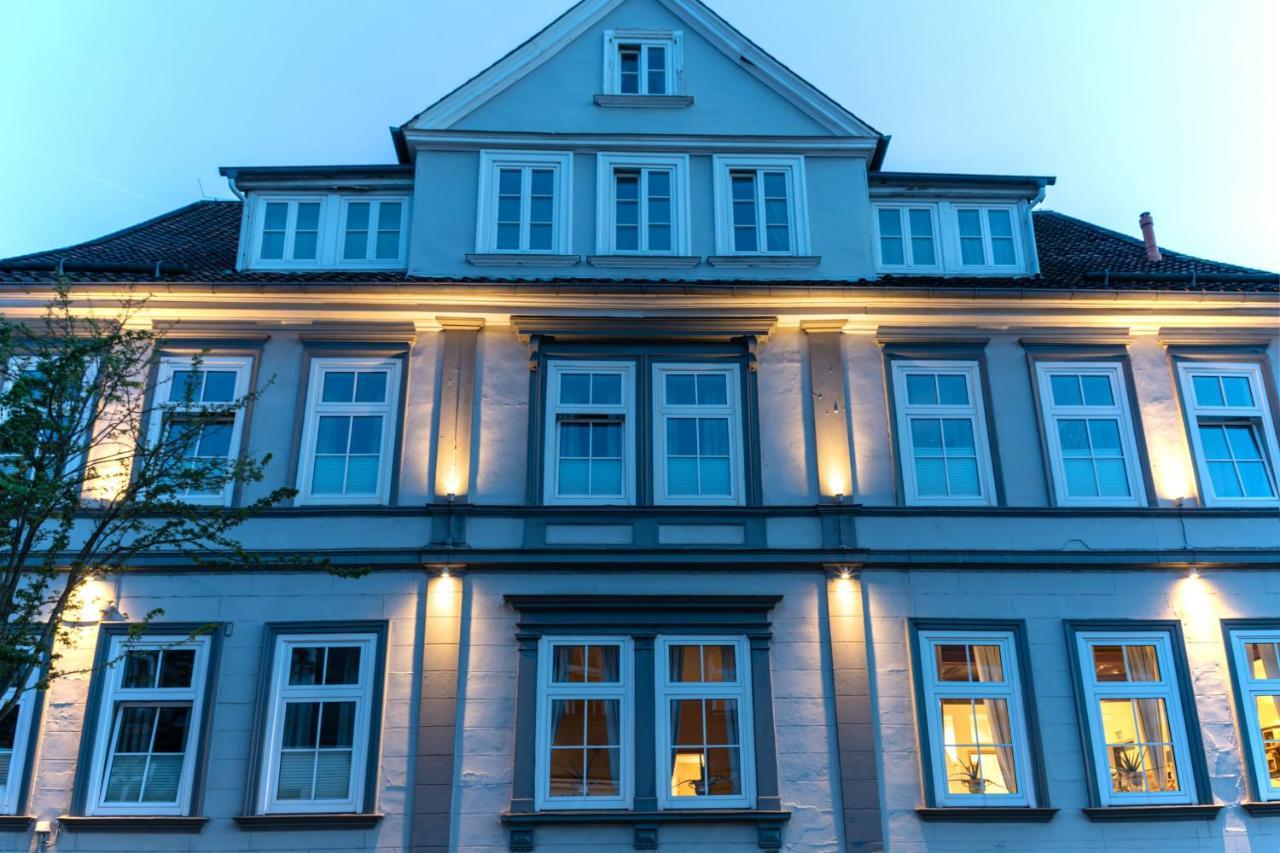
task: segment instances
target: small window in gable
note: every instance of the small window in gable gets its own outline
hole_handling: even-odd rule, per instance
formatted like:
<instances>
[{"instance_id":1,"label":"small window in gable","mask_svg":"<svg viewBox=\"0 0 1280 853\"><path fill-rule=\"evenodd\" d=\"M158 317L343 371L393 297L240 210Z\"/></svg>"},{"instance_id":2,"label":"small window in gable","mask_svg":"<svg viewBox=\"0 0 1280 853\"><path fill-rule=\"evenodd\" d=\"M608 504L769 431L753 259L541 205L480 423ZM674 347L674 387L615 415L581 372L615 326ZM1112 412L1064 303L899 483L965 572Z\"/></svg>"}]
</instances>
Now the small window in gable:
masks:
<instances>
[{"instance_id":1,"label":"small window in gable","mask_svg":"<svg viewBox=\"0 0 1280 853\"><path fill-rule=\"evenodd\" d=\"M244 244L248 268L260 269L404 268L407 258L405 234L407 230L409 200L407 195L384 195L319 193L302 195L254 194L250 202Z\"/></svg>"},{"instance_id":2,"label":"small window in gable","mask_svg":"<svg viewBox=\"0 0 1280 853\"><path fill-rule=\"evenodd\" d=\"M682 93L682 33L657 30L612 30L605 33L605 69L604 94L646 96L668 96Z\"/></svg>"}]
</instances>

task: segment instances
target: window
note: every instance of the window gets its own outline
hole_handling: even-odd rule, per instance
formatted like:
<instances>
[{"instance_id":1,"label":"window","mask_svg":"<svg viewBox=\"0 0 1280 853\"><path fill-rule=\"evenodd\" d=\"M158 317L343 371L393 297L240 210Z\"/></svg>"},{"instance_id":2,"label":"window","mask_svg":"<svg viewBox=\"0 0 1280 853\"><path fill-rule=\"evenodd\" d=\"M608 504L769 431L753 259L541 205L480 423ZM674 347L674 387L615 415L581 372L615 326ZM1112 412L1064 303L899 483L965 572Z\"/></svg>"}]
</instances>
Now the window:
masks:
<instances>
[{"instance_id":1,"label":"window","mask_svg":"<svg viewBox=\"0 0 1280 853\"><path fill-rule=\"evenodd\" d=\"M0 815L16 815L21 804L24 777L35 713L40 695L34 686L35 677L33 673L32 685L27 688L19 698L17 705L0 724Z\"/></svg>"},{"instance_id":2,"label":"window","mask_svg":"<svg viewBox=\"0 0 1280 853\"><path fill-rule=\"evenodd\" d=\"M349 359L317 358L312 361L298 480L299 498L303 503L378 504L388 500L393 465L400 382L400 361L396 359Z\"/></svg>"},{"instance_id":3,"label":"window","mask_svg":"<svg viewBox=\"0 0 1280 853\"><path fill-rule=\"evenodd\" d=\"M718 229L718 252L722 255L807 255L809 251L803 157L743 157L715 156Z\"/></svg>"},{"instance_id":4,"label":"window","mask_svg":"<svg viewBox=\"0 0 1280 853\"><path fill-rule=\"evenodd\" d=\"M630 640L607 638L544 638L540 651L537 795L538 808L629 808L633 758Z\"/></svg>"},{"instance_id":5,"label":"window","mask_svg":"<svg viewBox=\"0 0 1280 853\"><path fill-rule=\"evenodd\" d=\"M658 739L660 754L659 802L662 808L746 808L754 804L754 773L750 734L752 730L748 654L744 638L700 637L677 638L663 637L658 642L659 690Z\"/></svg>"},{"instance_id":6,"label":"window","mask_svg":"<svg viewBox=\"0 0 1280 853\"><path fill-rule=\"evenodd\" d=\"M1228 630L1229 646L1244 738L1244 744L1254 776L1258 798L1265 801L1280 800L1280 625L1264 628L1240 628Z\"/></svg>"},{"instance_id":7,"label":"window","mask_svg":"<svg viewBox=\"0 0 1280 853\"><path fill-rule=\"evenodd\" d=\"M646 254L687 255L689 251L687 183L688 161L687 156L663 156L599 154L598 158L599 214L597 248L603 254Z\"/></svg>"},{"instance_id":8,"label":"window","mask_svg":"<svg viewBox=\"0 0 1280 853\"><path fill-rule=\"evenodd\" d=\"M982 400L979 368L975 362L941 361L896 361L892 364L903 481L908 503L995 504L994 483Z\"/></svg>"},{"instance_id":9,"label":"window","mask_svg":"<svg viewBox=\"0 0 1280 853\"><path fill-rule=\"evenodd\" d=\"M1120 363L1064 362L1037 364L1040 397L1057 501L1063 505L1114 504L1136 505L1141 503L1142 482L1137 463L1136 443L1128 405L1127 391Z\"/></svg>"},{"instance_id":10,"label":"window","mask_svg":"<svg viewBox=\"0 0 1280 853\"><path fill-rule=\"evenodd\" d=\"M569 254L571 245L571 155L556 153L482 151L481 156L481 181L477 253L526 253Z\"/></svg>"},{"instance_id":11,"label":"window","mask_svg":"<svg viewBox=\"0 0 1280 853\"><path fill-rule=\"evenodd\" d=\"M655 499L657 503L743 503L742 438L737 365L714 367L688 364L658 364L654 368Z\"/></svg>"},{"instance_id":12,"label":"window","mask_svg":"<svg viewBox=\"0 0 1280 853\"><path fill-rule=\"evenodd\" d=\"M940 268L939 252L936 241L936 208L930 205L916 207L877 205L875 209L878 240L878 263L881 268L920 268L934 270Z\"/></svg>"},{"instance_id":13,"label":"window","mask_svg":"<svg viewBox=\"0 0 1280 853\"><path fill-rule=\"evenodd\" d=\"M1023 705L1020 668L1013 631L953 630L922 630L917 633L920 684L922 691L927 754L934 801L938 806L1028 806L1035 802L1028 745L1027 718Z\"/></svg>"},{"instance_id":14,"label":"window","mask_svg":"<svg viewBox=\"0 0 1280 853\"><path fill-rule=\"evenodd\" d=\"M366 771L371 760L377 762L369 747L376 720L375 687L380 678L376 666L380 642L376 633L330 633L307 634L275 633L262 763L264 769L258 804L261 813L356 813L366 808Z\"/></svg>"},{"instance_id":15,"label":"window","mask_svg":"<svg viewBox=\"0 0 1280 853\"><path fill-rule=\"evenodd\" d=\"M246 212L243 266L257 269L404 268L407 256L405 239L409 201L408 194L316 193L293 195L269 192L252 194L246 206Z\"/></svg>"},{"instance_id":16,"label":"window","mask_svg":"<svg viewBox=\"0 0 1280 853\"><path fill-rule=\"evenodd\" d=\"M150 635L139 641L119 632L109 638L108 667L97 675L103 682L86 795L87 815L187 815L191 813L191 793L204 713L211 640L210 636Z\"/></svg>"},{"instance_id":17,"label":"window","mask_svg":"<svg viewBox=\"0 0 1280 853\"><path fill-rule=\"evenodd\" d=\"M546 487L546 503L579 503L623 504L635 502L634 366L628 362L554 362L550 365L546 433L547 442L546 457L550 462Z\"/></svg>"},{"instance_id":18,"label":"window","mask_svg":"<svg viewBox=\"0 0 1280 853\"><path fill-rule=\"evenodd\" d=\"M402 233L404 226L405 201L399 198L391 199L371 198L367 200L346 199L343 205L343 221L342 262L352 264L364 263L402 265L404 261Z\"/></svg>"},{"instance_id":19,"label":"window","mask_svg":"<svg viewBox=\"0 0 1280 853\"><path fill-rule=\"evenodd\" d=\"M1186 408L1191 441L1206 505L1273 505L1277 500L1276 460L1280 458L1275 431L1267 405L1260 367L1251 364L1182 362L1178 368L1183 400Z\"/></svg>"},{"instance_id":20,"label":"window","mask_svg":"<svg viewBox=\"0 0 1280 853\"><path fill-rule=\"evenodd\" d=\"M171 436L180 440L185 446L181 462L191 469L215 474L217 468L229 469L239 451L245 413L244 408L232 409L233 405L247 394L251 362L249 358L210 357L201 359L198 371L190 358L165 358L160 361L149 431L156 436ZM193 503L228 505L232 497L233 482L218 490L184 490L176 496Z\"/></svg>"},{"instance_id":21,"label":"window","mask_svg":"<svg viewBox=\"0 0 1280 853\"><path fill-rule=\"evenodd\" d=\"M961 263L962 267L1014 267L1020 265L1019 247L1014 228L1014 209L1009 207L957 207L955 211L959 243Z\"/></svg>"},{"instance_id":22,"label":"window","mask_svg":"<svg viewBox=\"0 0 1280 853\"><path fill-rule=\"evenodd\" d=\"M1178 674L1169 631L1079 631L1074 634L1082 682L1082 698L1100 805L1188 804L1195 801L1194 774Z\"/></svg>"},{"instance_id":23,"label":"window","mask_svg":"<svg viewBox=\"0 0 1280 853\"><path fill-rule=\"evenodd\" d=\"M19 378L24 377L30 378L38 376L36 358L25 356L16 356L10 358L7 364L0 364L0 399L0 425L4 424L10 417L10 410L4 405L4 397L12 391ZM11 459L16 455L18 449L11 445L5 448L3 441L0 445L0 464L4 464L2 460L7 456Z\"/></svg>"},{"instance_id":24,"label":"window","mask_svg":"<svg viewBox=\"0 0 1280 853\"><path fill-rule=\"evenodd\" d=\"M605 71L604 90L605 94L628 95L665 96L681 93L682 87L682 33L657 30L610 30L605 32Z\"/></svg>"}]
</instances>

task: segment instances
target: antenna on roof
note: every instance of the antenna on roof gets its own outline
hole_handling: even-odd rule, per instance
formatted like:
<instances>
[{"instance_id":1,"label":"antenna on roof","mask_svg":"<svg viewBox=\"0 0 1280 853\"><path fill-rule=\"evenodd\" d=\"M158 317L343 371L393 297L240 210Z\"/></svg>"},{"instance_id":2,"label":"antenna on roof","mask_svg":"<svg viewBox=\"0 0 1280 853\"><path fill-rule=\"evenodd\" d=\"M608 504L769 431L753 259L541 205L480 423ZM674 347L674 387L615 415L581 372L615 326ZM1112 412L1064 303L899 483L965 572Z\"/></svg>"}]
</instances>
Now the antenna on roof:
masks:
<instances>
[{"instance_id":1,"label":"antenna on roof","mask_svg":"<svg viewBox=\"0 0 1280 853\"><path fill-rule=\"evenodd\" d=\"M204 189L202 177L196 177L202 200L219 200L216 196L211 195Z\"/></svg>"}]
</instances>

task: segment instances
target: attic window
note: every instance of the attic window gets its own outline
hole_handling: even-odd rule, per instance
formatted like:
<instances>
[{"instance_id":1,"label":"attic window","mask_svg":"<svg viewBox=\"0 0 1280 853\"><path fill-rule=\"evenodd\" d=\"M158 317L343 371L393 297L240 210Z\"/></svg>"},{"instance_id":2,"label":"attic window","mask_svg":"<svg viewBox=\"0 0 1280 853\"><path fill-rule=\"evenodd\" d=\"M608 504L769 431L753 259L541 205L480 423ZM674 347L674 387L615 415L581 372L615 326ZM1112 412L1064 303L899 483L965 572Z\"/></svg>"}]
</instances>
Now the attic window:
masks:
<instances>
[{"instance_id":1,"label":"attic window","mask_svg":"<svg viewBox=\"0 0 1280 853\"><path fill-rule=\"evenodd\" d=\"M662 97L682 94L682 38L679 32L645 30L612 30L605 33L605 68L604 93L611 95Z\"/></svg>"},{"instance_id":2,"label":"attic window","mask_svg":"<svg viewBox=\"0 0 1280 853\"><path fill-rule=\"evenodd\" d=\"M304 193L292 194L265 192L250 195L242 247L247 267L254 269L333 269L337 268L398 269L406 267L406 239L409 199L406 194L366 193Z\"/></svg>"}]
</instances>

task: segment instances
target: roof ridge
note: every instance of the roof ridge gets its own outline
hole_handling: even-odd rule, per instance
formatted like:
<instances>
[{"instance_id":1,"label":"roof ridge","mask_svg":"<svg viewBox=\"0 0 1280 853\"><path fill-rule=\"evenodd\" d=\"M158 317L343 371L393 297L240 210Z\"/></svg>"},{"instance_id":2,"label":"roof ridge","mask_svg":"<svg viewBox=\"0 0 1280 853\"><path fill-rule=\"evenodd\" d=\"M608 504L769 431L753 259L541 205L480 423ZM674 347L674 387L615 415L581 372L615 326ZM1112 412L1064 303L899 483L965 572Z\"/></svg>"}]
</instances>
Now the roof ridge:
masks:
<instances>
[{"instance_id":1,"label":"roof ridge","mask_svg":"<svg viewBox=\"0 0 1280 853\"><path fill-rule=\"evenodd\" d=\"M0 259L0 263L19 262L48 256L102 244L117 238L138 232L164 221L187 213L197 208L209 205L228 204L241 204L240 200L226 199L201 199L162 213L143 221L92 239L52 249L28 253Z\"/></svg>"}]
</instances>

